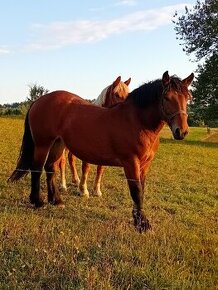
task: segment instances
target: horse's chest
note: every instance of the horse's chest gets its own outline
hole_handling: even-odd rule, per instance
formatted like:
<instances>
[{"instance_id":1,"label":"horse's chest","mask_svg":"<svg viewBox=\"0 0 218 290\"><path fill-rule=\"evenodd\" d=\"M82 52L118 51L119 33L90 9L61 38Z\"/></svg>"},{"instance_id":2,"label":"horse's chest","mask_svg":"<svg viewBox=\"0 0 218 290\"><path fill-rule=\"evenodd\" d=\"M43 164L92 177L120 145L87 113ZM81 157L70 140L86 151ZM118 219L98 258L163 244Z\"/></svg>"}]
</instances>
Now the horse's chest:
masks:
<instances>
[{"instance_id":1,"label":"horse's chest","mask_svg":"<svg viewBox=\"0 0 218 290\"><path fill-rule=\"evenodd\" d=\"M148 160L152 159L154 155L158 148L159 142L159 136L150 136L146 134L143 134L140 139L139 143L138 144L138 156L140 160Z\"/></svg>"}]
</instances>

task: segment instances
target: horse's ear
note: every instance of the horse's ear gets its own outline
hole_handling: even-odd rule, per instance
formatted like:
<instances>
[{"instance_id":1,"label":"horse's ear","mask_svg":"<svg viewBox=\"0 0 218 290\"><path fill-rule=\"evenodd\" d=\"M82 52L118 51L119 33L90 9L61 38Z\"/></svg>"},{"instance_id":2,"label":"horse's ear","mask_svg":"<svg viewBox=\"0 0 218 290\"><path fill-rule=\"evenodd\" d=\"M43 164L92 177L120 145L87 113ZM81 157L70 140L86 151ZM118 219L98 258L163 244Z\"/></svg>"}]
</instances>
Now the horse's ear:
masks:
<instances>
[{"instance_id":1,"label":"horse's ear","mask_svg":"<svg viewBox=\"0 0 218 290\"><path fill-rule=\"evenodd\" d=\"M119 85L119 84L121 80L121 76L117 77L117 79L112 83L114 84L112 84L114 88Z\"/></svg>"},{"instance_id":2,"label":"horse's ear","mask_svg":"<svg viewBox=\"0 0 218 290\"><path fill-rule=\"evenodd\" d=\"M130 78L124 82L127 86L130 84L131 80L131 78Z\"/></svg>"},{"instance_id":3,"label":"horse's ear","mask_svg":"<svg viewBox=\"0 0 218 290\"><path fill-rule=\"evenodd\" d=\"M183 84L187 86L188 88L189 84L190 86L194 78L194 73L191 73L188 77L182 80Z\"/></svg>"},{"instance_id":4,"label":"horse's ear","mask_svg":"<svg viewBox=\"0 0 218 290\"><path fill-rule=\"evenodd\" d=\"M168 73L168 71L167 71L163 74L162 79L163 86L165 86L169 85L170 81L170 77Z\"/></svg>"}]
</instances>

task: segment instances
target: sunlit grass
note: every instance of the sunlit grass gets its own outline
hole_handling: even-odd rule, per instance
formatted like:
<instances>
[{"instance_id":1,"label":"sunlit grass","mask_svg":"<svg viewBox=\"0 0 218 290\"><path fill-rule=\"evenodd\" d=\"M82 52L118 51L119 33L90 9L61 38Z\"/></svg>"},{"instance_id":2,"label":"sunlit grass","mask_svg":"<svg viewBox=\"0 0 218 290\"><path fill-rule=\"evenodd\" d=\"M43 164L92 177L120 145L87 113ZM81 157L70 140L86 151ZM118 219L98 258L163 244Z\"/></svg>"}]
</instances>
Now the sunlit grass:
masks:
<instances>
[{"instance_id":1,"label":"sunlit grass","mask_svg":"<svg viewBox=\"0 0 218 290\"><path fill-rule=\"evenodd\" d=\"M187 140L181 142L172 140L170 130L164 127L160 147L147 177L145 205L145 211L152 225L152 231L142 234L137 233L132 224L131 210L132 204L122 168L106 168L102 187L103 195L101 199L91 196L89 200L80 198L77 194L76 189L71 186L69 170L67 171L68 183L68 193L63 196L66 205L66 209L59 209L52 206L36 210L31 207L28 201L30 187L29 176L15 184L7 184L7 179L16 165L23 129L23 120L0 118L0 155L1 159L0 186L0 209L1 213L0 226L1 237L0 250L0 289L155 289L217 289L217 191L217 169L218 159L216 137L211 143L206 128L191 128ZM43 174L42 191L46 196L45 176ZM91 188L94 174L93 169L88 183ZM216 136L216 130L211 132L211 136Z\"/></svg>"}]
</instances>

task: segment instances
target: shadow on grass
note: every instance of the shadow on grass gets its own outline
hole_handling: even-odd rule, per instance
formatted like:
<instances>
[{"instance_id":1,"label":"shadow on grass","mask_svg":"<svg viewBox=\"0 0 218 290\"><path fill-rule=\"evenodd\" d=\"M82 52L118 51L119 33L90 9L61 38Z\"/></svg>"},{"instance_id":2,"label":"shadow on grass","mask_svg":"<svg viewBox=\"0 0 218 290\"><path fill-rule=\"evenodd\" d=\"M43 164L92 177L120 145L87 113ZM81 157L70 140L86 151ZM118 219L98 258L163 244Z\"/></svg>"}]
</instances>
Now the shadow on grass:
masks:
<instances>
[{"instance_id":1,"label":"shadow on grass","mask_svg":"<svg viewBox=\"0 0 218 290\"><path fill-rule=\"evenodd\" d=\"M43 207L37 208L31 204L27 195L19 196L15 195L15 196L8 194L9 195L0 196L0 212L13 216L24 217L28 216L49 219L51 218L62 219L66 221L73 221L83 219L86 223L90 218L93 222L96 221L105 221L109 220L113 217L113 213L117 209L112 207L107 207L105 202L103 199L99 200L96 196L92 196L88 199L80 196L76 190L71 190L71 192L61 194L64 202L65 208L61 208L57 206L51 204L47 202L47 192L41 192L41 196L45 203ZM98 202L98 206L96 209L96 200Z\"/></svg>"},{"instance_id":2,"label":"shadow on grass","mask_svg":"<svg viewBox=\"0 0 218 290\"><path fill-rule=\"evenodd\" d=\"M161 137L160 139L161 143L170 144L176 143L177 144L191 145L204 147L213 148L218 148L218 143L216 142L209 142L199 141L183 140L179 140L181 141L177 140L171 139Z\"/></svg>"}]
</instances>

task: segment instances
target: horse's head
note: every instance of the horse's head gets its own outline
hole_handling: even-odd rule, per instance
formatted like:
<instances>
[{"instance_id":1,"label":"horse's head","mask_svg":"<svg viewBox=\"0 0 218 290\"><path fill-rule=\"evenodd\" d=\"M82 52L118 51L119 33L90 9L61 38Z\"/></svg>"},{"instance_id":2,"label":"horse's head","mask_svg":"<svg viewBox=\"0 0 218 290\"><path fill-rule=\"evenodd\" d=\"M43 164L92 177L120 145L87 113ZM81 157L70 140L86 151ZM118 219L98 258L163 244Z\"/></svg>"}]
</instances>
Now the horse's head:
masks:
<instances>
[{"instance_id":1,"label":"horse's head","mask_svg":"<svg viewBox=\"0 0 218 290\"><path fill-rule=\"evenodd\" d=\"M105 107L109 107L114 105L120 102L123 102L127 97L129 93L129 89L128 85L130 84L131 80L131 78L130 78L124 82L121 81L121 77L119 76L111 85L107 87L107 88L105 96L105 101L103 105Z\"/></svg>"},{"instance_id":2,"label":"horse's head","mask_svg":"<svg viewBox=\"0 0 218 290\"><path fill-rule=\"evenodd\" d=\"M178 140L182 140L188 134L187 111L187 103L191 98L191 92L187 89L192 82L194 77L193 73L186 78L182 80L176 77L170 77L167 70L163 75L162 80L163 88L163 92L160 104L161 113L163 118L168 124L173 134L174 138Z\"/></svg>"}]
</instances>

